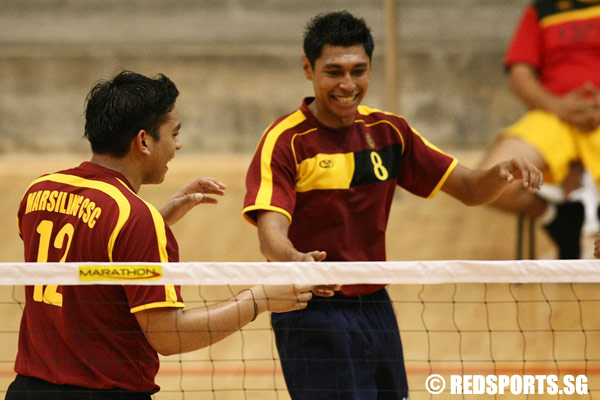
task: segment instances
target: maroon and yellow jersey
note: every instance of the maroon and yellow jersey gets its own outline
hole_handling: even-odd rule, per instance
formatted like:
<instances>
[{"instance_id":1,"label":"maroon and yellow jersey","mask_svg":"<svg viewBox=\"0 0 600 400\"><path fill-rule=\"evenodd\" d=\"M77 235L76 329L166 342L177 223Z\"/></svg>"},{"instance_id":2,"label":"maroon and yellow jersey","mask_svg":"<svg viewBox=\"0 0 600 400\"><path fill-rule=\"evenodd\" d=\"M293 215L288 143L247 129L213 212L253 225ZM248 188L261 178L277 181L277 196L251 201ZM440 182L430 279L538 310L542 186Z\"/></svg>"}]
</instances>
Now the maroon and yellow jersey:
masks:
<instances>
[{"instance_id":1,"label":"maroon and yellow jersey","mask_svg":"<svg viewBox=\"0 0 600 400\"><path fill-rule=\"evenodd\" d=\"M160 388L153 382L159 366L158 355L148 342L138 324L134 312L159 307L184 307L179 286L159 286L83 285L79 286L40 285L26 287L26 303L21 323L18 352L15 367L17 374L35 377L57 384L68 384L98 389L119 388L136 391L156 391ZM79 167L40 177L29 186L21 202L18 214L18 227L25 246L25 262L177 262L179 257L177 244L171 231L155 208L138 197L122 174L89 162L84 162ZM42 268L33 264L30 268Z\"/></svg>"},{"instance_id":2,"label":"maroon and yellow jersey","mask_svg":"<svg viewBox=\"0 0 600 400\"><path fill-rule=\"evenodd\" d=\"M385 233L396 184L421 197L433 197L458 162L431 145L409 126L404 118L360 105L353 125L340 129L330 129L320 124L309 110L308 105L313 99L309 98L304 101L300 109L279 119L269 127L262 137L248 171L246 181L246 193L243 212L246 219L255 224L258 210L272 210L286 215L291 220L288 235L295 248L302 252L322 250L327 252L327 261L382 261L386 260L385 245ZM341 293L347 295L366 294L380 289L384 285L350 285L342 288Z\"/></svg>"},{"instance_id":3,"label":"maroon and yellow jersey","mask_svg":"<svg viewBox=\"0 0 600 400\"><path fill-rule=\"evenodd\" d=\"M600 70L600 0L537 0L525 9L504 60L506 67L518 62L527 63L537 69L542 85L555 94L564 94L582 86L588 81L600 89L600 74L596 71Z\"/></svg>"}]
</instances>

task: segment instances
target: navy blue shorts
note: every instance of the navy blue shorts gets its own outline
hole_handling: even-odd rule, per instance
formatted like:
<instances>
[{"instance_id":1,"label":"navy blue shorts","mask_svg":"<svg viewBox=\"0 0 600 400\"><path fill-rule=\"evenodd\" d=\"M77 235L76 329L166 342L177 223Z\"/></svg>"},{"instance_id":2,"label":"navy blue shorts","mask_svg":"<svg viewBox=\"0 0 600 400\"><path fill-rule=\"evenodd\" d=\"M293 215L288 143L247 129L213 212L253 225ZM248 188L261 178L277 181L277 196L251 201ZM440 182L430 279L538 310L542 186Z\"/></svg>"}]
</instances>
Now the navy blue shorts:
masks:
<instances>
[{"instance_id":1,"label":"navy blue shorts","mask_svg":"<svg viewBox=\"0 0 600 400\"><path fill-rule=\"evenodd\" d=\"M304 310L272 314L272 323L286 383L292 400L400 400L409 396L401 342L396 317L387 291L383 289L372 294L355 297L346 297L339 295L329 298L315 297Z\"/></svg>"},{"instance_id":2,"label":"navy blue shorts","mask_svg":"<svg viewBox=\"0 0 600 400\"><path fill-rule=\"evenodd\" d=\"M113 389L101 390L69 385L60 385L51 383L41 379L21 375L17 375L14 381L10 384L6 394L5 400L151 400L151 392L133 392L120 389Z\"/></svg>"}]
</instances>

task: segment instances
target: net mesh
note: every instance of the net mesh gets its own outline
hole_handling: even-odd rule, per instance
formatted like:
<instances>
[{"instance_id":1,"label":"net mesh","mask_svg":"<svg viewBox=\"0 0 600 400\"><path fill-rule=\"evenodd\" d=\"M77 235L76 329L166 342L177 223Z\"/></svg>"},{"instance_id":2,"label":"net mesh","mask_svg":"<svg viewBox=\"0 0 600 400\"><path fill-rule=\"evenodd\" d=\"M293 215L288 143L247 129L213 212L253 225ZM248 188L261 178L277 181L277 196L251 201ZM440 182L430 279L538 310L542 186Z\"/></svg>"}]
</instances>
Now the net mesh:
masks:
<instances>
[{"instance_id":1,"label":"net mesh","mask_svg":"<svg viewBox=\"0 0 600 400\"><path fill-rule=\"evenodd\" d=\"M203 263L147 264L139 268L160 268L160 277L143 284L183 284L183 296L187 307L203 306L224 300L253 284L389 283L388 289L395 308L403 342L411 399L456 399L462 396L448 393L433 395L426 388L427 378L436 373L449 381L453 375L490 375L522 376L529 375L586 375L589 393L575 398L600 398L600 341L599 292L600 268L595 261L524 260L520 261L435 261L368 263ZM157 382L162 388L153 399L289 399L267 313L263 313L253 322L224 340L204 349L180 355L162 357ZM0 314L5 322L0 329L0 397L14 377L13 366L16 353L20 315L25 301L23 288L24 284L133 284L125 276L112 273L91 277L83 272L91 265L79 263L49 264L0 263ZM519 395L483 394L480 398L574 398L569 396L532 393ZM119 266L94 264L90 266L105 271ZM477 398L471 395L461 395L467 398Z\"/></svg>"}]
</instances>

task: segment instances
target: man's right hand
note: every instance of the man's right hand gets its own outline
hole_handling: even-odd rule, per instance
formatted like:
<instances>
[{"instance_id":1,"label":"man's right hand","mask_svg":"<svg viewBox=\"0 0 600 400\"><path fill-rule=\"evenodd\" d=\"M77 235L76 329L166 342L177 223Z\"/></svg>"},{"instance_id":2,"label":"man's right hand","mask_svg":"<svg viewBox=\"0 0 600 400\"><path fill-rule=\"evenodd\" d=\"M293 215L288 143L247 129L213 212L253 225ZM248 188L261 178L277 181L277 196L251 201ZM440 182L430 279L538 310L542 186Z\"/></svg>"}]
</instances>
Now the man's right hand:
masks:
<instances>
[{"instance_id":1,"label":"man's right hand","mask_svg":"<svg viewBox=\"0 0 600 400\"><path fill-rule=\"evenodd\" d=\"M306 308L308 302L313 296L312 291L315 286L309 285L258 285L251 288L254 294L255 300L259 309L259 313L264 311L279 312L293 311Z\"/></svg>"},{"instance_id":2,"label":"man's right hand","mask_svg":"<svg viewBox=\"0 0 600 400\"><path fill-rule=\"evenodd\" d=\"M325 260L327 253L324 251L314 250L316 251L312 251L305 253L304 252L301 256L301 260L299 261L314 261L319 262Z\"/></svg>"},{"instance_id":3,"label":"man's right hand","mask_svg":"<svg viewBox=\"0 0 600 400\"><path fill-rule=\"evenodd\" d=\"M312 292L315 296L324 297L331 297L335 295L335 292L340 290L341 285L318 285L313 288ZM319 262L325 260L326 256L327 255L325 251L320 251L316 250L311 252L303 253L303 257L302 261L314 261Z\"/></svg>"}]
</instances>

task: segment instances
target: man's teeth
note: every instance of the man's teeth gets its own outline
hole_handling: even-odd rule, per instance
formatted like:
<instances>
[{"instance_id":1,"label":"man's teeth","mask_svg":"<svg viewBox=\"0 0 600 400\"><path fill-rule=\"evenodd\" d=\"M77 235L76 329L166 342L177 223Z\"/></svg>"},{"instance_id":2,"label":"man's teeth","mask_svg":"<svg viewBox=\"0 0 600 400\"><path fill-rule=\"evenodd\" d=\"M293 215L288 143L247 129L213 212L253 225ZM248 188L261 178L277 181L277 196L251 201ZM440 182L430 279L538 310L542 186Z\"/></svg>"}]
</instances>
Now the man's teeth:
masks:
<instances>
[{"instance_id":1,"label":"man's teeth","mask_svg":"<svg viewBox=\"0 0 600 400\"><path fill-rule=\"evenodd\" d=\"M352 96L350 97L335 97L335 99L339 102L344 104L351 103L354 99L356 97Z\"/></svg>"}]
</instances>

